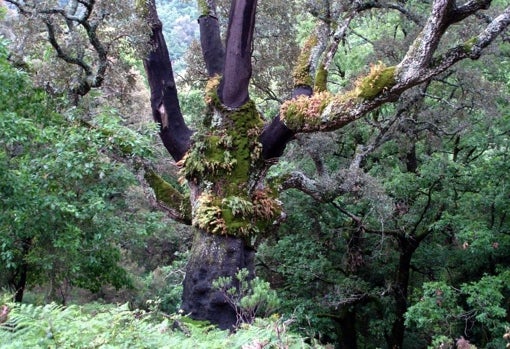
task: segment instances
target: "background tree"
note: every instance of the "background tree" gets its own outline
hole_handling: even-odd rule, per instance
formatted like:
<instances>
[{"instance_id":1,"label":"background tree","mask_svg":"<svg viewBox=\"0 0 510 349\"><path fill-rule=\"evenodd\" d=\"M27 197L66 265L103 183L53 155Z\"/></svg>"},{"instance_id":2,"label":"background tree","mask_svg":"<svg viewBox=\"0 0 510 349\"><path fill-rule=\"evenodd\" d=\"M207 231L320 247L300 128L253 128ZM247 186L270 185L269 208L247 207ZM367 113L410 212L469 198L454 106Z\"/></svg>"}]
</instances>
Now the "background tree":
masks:
<instances>
[{"instance_id":1,"label":"background tree","mask_svg":"<svg viewBox=\"0 0 510 349\"><path fill-rule=\"evenodd\" d=\"M135 179L124 166L108 161L103 133L84 128L80 123L71 121L52 111L52 102L42 91L32 88L28 77L12 68L8 63L6 47L2 46L0 79L3 86L0 93L1 121L2 128L0 146L1 190L0 239L2 267L0 282L12 290L17 301L21 301L28 286L50 284L47 299L66 301L69 286L78 286L95 291L105 284L111 284L119 288L130 283L127 273L119 265L121 256L118 244L125 236L121 233L124 229L125 205L123 194ZM117 119L113 115L103 114L110 124L102 126L117 128ZM114 146L116 141L112 138L110 145Z\"/></svg>"},{"instance_id":2,"label":"background tree","mask_svg":"<svg viewBox=\"0 0 510 349\"><path fill-rule=\"evenodd\" d=\"M408 91L394 107L386 106L355 125L350 125L330 136L299 137L298 148L291 147L284 162L277 166L277 174L286 176L285 188L297 188L310 196L315 202L310 205L304 197L292 191L283 196L285 206L290 207L288 223L278 233L279 241L269 241L259 252L260 263L266 276L281 288L290 312L296 308L304 328L312 320L311 330L328 337L336 331L338 341L345 347L387 341L389 347L406 337L405 347L423 347L430 343L430 337L418 335L409 326L404 338L404 316L408 305L420 298L421 284L428 280L449 279L460 289L460 279L451 280L453 270L466 265L459 275L478 278L485 272L499 277L499 271L508 268L506 262L498 257L495 265L492 257L473 257L480 261L493 261L474 271L471 264L456 257L462 255L470 260L459 241L462 229L470 230L483 215L472 211L452 225L439 223L460 211L467 212L463 204L472 201L465 196L483 186L475 177L476 163L458 156L471 137L487 142L505 122L507 87L496 76L505 76L498 67L488 68L498 50L479 62L465 62L427 84ZM448 335L453 339L462 335L478 345L502 345L501 334L505 319L493 320L500 329L485 330L486 340L474 334L486 326L480 320L486 313L470 323L471 332L452 326ZM376 34L366 27L352 29L367 43L342 54L342 63L353 57L372 59L372 48L381 49L382 43L376 42ZM475 228L485 238L501 241L506 239L499 229L486 234ZM491 255L506 252L494 248L485 240ZM354 46L355 38L348 38L345 46ZM393 23L392 16L380 22ZM377 24L377 34L385 29ZM460 322L460 316L449 324ZM469 72L474 70L482 72L474 75ZM504 309L505 300L498 303ZM464 145L457 149L460 139Z\"/></svg>"},{"instance_id":3,"label":"background tree","mask_svg":"<svg viewBox=\"0 0 510 349\"><path fill-rule=\"evenodd\" d=\"M51 44L46 42L48 54L35 57L31 53L44 46L44 40L35 41L35 47L28 45L32 40L25 40L21 44L17 26L21 25L11 18L16 14L8 10L0 29L11 41L2 40L2 88L0 94L2 109L1 173L2 183L0 192L2 211L0 222L2 267L0 288L12 291L17 301L21 301L28 290L32 291L26 300L53 300L64 303L75 301L82 302L92 298L126 302L146 306L141 295L149 295L145 278L152 279L151 271L171 264L176 257L174 253L184 251L187 239L161 213L152 211L157 205L149 205L133 172L134 163L140 165L138 158L157 159L157 153L151 150L153 128L143 124L143 120L135 120L125 110L135 113L141 109L147 109L148 94L139 88L143 83L134 67L134 50L126 46L122 49L110 51L109 61L121 61L123 75L117 81L127 78L128 84L116 84L114 79L108 79L101 89L79 98L77 107L74 93L68 94L72 81L59 79L59 74L53 74L61 62L57 60L56 68L52 64ZM94 53L85 49L91 56L82 58L93 66ZM66 47L70 49L72 40L67 36ZM154 296L160 291L153 285L151 291ZM41 20L34 15L29 17L30 21ZM68 24L62 20L58 31ZM172 242L178 237L182 247ZM42 34L38 31L33 35L40 38ZM155 162L155 167L168 168ZM26 53L18 56L18 49ZM49 67L39 72L38 67ZM151 236L158 231L158 237Z\"/></svg>"}]
</instances>

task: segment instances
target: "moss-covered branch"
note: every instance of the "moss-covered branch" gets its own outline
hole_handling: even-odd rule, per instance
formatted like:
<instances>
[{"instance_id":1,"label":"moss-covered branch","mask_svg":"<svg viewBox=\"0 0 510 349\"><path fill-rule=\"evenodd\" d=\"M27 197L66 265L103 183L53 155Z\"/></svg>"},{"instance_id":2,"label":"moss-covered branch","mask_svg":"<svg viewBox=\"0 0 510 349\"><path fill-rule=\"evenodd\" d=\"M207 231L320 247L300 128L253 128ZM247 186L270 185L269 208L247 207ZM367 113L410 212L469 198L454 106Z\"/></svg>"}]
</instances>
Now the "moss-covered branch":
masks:
<instances>
[{"instance_id":1,"label":"moss-covered branch","mask_svg":"<svg viewBox=\"0 0 510 349\"><path fill-rule=\"evenodd\" d=\"M316 34L311 34L308 38L301 50L301 52L297 60L293 73L294 82L294 86L313 86L313 81L311 75L311 62L312 50L316 45L318 40Z\"/></svg>"},{"instance_id":2,"label":"moss-covered branch","mask_svg":"<svg viewBox=\"0 0 510 349\"><path fill-rule=\"evenodd\" d=\"M154 192L157 201L171 216L174 220L187 224L191 224L191 208L189 199L152 170L147 168L145 171L144 177L148 184Z\"/></svg>"},{"instance_id":3,"label":"moss-covered branch","mask_svg":"<svg viewBox=\"0 0 510 349\"><path fill-rule=\"evenodd\" d=\"M386 101L390 100L390 96L380 99L377 98L389 91L396 84L395 73L395 67L387 67L381 63L371 66L370 72L356 81L353 89L344 93L333 95L325 91L317 93L309 97L304 96L285 102L280 109L280 116L285 125L294 132L309 132L333 130L341 127L364 115Z\"/></svg>"}]
</instances>

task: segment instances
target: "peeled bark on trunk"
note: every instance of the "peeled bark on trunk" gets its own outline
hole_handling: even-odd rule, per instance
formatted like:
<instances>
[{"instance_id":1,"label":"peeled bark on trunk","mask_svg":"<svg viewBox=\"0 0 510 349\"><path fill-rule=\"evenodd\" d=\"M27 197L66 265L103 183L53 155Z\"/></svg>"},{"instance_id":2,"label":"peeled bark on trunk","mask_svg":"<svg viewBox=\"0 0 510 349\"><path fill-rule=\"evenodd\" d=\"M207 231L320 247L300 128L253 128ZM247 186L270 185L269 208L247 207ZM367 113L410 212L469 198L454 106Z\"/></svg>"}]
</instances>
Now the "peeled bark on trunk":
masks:
<instances>
[{"instance_id":1,"label":"peeled bark on trunk","mask_svg":"<svg viewBox=\"0 0 510 349\"><path fill-rule=\"evenodd\" d=\"M232 277L241 269L246 268L252 276L254 272L254 249L248 246L242 238L230 236L220 236L201 231L196 231L185 279L182 309L193 318L199 320L208 320L223 329L232 329L237 322L237 315L232 305L228 303L223 293L213 288L212 283L220 277Z\"/></svg>"}]
</instances>

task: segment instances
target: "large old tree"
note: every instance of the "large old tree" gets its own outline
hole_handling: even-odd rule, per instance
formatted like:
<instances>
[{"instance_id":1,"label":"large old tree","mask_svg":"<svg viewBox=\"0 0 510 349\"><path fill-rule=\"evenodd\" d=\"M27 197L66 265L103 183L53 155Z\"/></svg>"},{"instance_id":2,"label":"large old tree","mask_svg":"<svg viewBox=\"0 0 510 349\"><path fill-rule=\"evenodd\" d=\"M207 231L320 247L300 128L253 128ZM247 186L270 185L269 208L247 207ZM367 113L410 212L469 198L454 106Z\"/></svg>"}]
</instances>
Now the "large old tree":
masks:
<instances>
[{"instance_id":1,"label":"large old tree","mask_svg":"<svg viewBox=\"0 0 510 349\"><path fill-rule=\"evenodd\" d=\"M154 0L138 3L137 9L150 25L150 50L144 62L151 93L151 105L154 119L160 126L160 136L168 152L181 168L181 183L189 187L189 198L152 171L145 171L145 179L154 190L157 199L174 219L194 227L195 235L185 281L182 308L194 318L209 320L223 328L230 328L237 323L237 314L221 293L212 287L212 282L221 276L231 276L244 267L253 277L255 245L275 227L284 215L278 196L280 183L270 183L265 179L268 170L284 152L287 143L293 140L297 134L336 130L363 117L383 104L397 101L404 92L444 72L461 60L479 58L483 51L510 25L510 6L493 16L485 13L491 4L491 0L433 0L426 19L414 14L406 2L376 1L325 1L310 7L317 19L317 26L304 45L299 57L295 57L294 88L287 101L282 104L278 115L263 115L249 95L257 4L257 0L232 0L225 43L222 38L215 0L199 0L200 43L209 80L204 94L207 107L199 125L186 125L181 110L171 62ZM108 58L110 46L101 41L103 37L97 33L98 23L114 11L103 5L101 15L95 9L102 1L84 0L72 1L64 9L59 2L48 8L42 8L29 1L6 0L28 16L43 15L50 43L63 60L82 69L84 77L72 92L76 95L83 95L102 84L111 63ZM380 8L398 12L418 28L406 53L397 64L374 63L367 74L356 79L348 88L334 94L327 90L328 71L340 43L349 30L350 22L364 12ZM70 31L79 26L92 49L96 54L96 65L81 59L59 43L54 24L57 18L66 19ZM479 30L456 45L448 46L443 38L462 29L458 23L476 19ZM302 176L285 178L285 188L293 187L314 194L314 182ZM402 346L403 323L396 323L394 346ZM402 254L400 263L406 264L416 245L409 245L409 254ZM404 285L407 280L396 280Z\"/></svg>"},{"instance_id":2,"label":"large old tree","mask_svg":"<svg viewBox=\"0 0 510 349\"><path fill-rule=\"evenodd\" d=\"M225 46L221 40L219 22L216 14L215 1L201 1L200 29L203 56L210 79L205 92L207 108L201 125L193 125L193 130L186 125L180 110L176 86L169 57L154 3L149 4L149 18L152 29L151 43L152 51L144 62L151 89L151 99L154 118L161 126L161 137L168 151L181 167L182 175L190 189L190 199L182 197L168 185L161 185L156 192L159 200L174 208L176 217L183 221L190 221L196 231L184 286L183 309L197 319L207 319L227 329L236 322L236 314L220 293L211 287L212 281L221 276L232 276L243 267L253 272L254 242L279 221L282 211L277 196L279 188L266 182L265 176L274 159L281 156L287 143L298 133L320 132L338 129L360 118L385 103L396 101L403 92L445 71L458 61L479 58L482 52L510 23L510 8L506 8L500 15L487 21L485 29L467 41L453 47L441 47L441 39L451 26L490 7L490 1L470 1L461 4L455 1L437 0L433 2L429 17L425 20L416 20L423 27L398 65L389 66L379 63L372 66L368 74L359 78L351 89L335 94L328 93L325 85L329 63L352 18L359 12L378 6L372 3L354 2L344 9L343 18L334 33L319 26L304 46L293 73L295 85L291 99L282 104L279 115L269 122L257 108L248 93L252 69L253 38L257 0L232 1ZM288 182L303 190L307 187L302 178L295 178ZM402 6L395 8L409 15Z\"/></svg>"}]
</instances>

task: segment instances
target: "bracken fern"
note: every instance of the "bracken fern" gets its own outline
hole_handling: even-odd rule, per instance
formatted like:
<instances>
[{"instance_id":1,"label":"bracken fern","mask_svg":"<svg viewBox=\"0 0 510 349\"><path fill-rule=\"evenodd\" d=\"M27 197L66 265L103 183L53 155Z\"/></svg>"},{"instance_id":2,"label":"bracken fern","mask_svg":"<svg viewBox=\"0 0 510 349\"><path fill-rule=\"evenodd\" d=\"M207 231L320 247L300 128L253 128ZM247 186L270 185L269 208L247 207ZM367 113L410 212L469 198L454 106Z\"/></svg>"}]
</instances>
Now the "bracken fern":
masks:
<instances>
[{"instance_id":1,"label":"bracken fern","mask_svg":"<svg viewBox=\"0 0 510 349\"><path fill-rule=\"evenodd\" d=\"M28 304L16 304L8 303L9 313L8 320L0 324L0 349L29 348L171 348L246 348L312 348L302 338L288 331L286 322L276 316L269 319L259 319L252 325L244 325L234 334L216 329L213 326L194 321L180 315L157 317L151 313L130 310L127 304L119 306L108 305L84 306L73 305L65 307L54 304L39 306Z\"/></svg>"}]
</instances>

